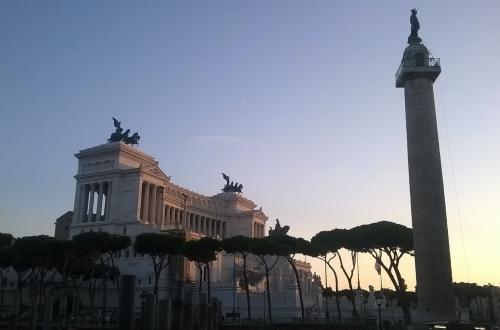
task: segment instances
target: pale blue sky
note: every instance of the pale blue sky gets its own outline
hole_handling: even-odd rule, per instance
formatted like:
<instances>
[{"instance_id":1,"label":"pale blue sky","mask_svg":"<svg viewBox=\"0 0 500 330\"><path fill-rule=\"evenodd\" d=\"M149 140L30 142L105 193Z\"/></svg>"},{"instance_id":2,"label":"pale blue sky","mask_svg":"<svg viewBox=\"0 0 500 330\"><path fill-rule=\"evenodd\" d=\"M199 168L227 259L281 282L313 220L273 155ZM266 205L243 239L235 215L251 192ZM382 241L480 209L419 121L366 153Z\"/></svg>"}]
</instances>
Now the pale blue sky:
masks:
<instances>
[{"instance_id":1,"label":"pale blue sky","mask_svg":"<svg viewBox=\"0 0 500 330\"><path fill-rule=\"evenodd\" d=\"M208 195L219 192L223 182L219 172L224 171L244 185L244 194L262 207L271 220L279 216L282 224L290 224L294 235L310 238L315 232L336 227L348 227L385 219L411 225L407 169L403 90L394 88L394 78L409 32L409 9L418 7L421 26L420 35L435 57L441 57L443 71L435 87L455 280L500 283L498 244L500 208L500 79L500 1L486 1L242 1L4 1L0 1L0 129L3 145L0 166L0 231L21 235L53 233L53 220L73 206L77 162L73 155L79 150L105 142L113 128L111 116L119 118L124 126L140 133L142 150L154 156L175 183ZM469 263L468 273L465 265L451 165L455 168L455 180ZM486 250L496 251L497 257L488 261L483 255Z\"/></svg>"}]
</instances>

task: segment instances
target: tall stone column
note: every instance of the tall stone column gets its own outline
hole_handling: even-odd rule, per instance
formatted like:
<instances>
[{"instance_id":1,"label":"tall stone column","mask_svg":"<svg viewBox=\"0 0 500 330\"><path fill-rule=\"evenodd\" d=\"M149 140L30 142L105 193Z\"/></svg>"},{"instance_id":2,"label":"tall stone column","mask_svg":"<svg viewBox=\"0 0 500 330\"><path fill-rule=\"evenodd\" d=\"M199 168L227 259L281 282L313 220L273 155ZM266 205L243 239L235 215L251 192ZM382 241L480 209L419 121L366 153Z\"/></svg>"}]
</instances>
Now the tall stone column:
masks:
<instances>
[{"instance_id":1,"label":"tall stone column","mask_svg":"<svg viewBox=\"0 0 500 330\"><path fill-rule=\"evenodd\" d=\"M151 190L150 195L151 193L150 202L151 202L150 207L149 224L155 224L156 222L156 199L157 189L156 185L152 184L151 185Z\"/></svg>"},{"instance_id":2,"label":"tall stone column","mask_svg":"<svg viewBox=\"0 0 500 330\"><path fill-rule=\"evenodd\" d=\"M174 214L175 218L175 222L176 226L178 224L180 224L180 210L176 208L175 209Z\"/></svg>"},{"instance_id":3,"label":"tall stone column","mask_svg":"<svg viewBox=\"0 0 500 330\"><path fill-rule=\"evenodd\" d=\"M454 319L452 284L452 275L448 235L446 210L438 135L433 89L433 84L441 72L439 59L430 58L430 53L417 36L409 38L410 45L404 51L402 62L396 76L396 87L404 88L405 103L410 193L417 287L417 292L419 313L417 322L450 320Z\"/></svg>"},{"instance_id":4,"label":"tall stone column","mask_svg":"<svg viewBox=\"0 0 500 330\"><path fill-rule=\"evenodd\" d=\"M87 215L88 221L93 221L93 210L94 202L95 186L94 184L90 184L90 200L88 206L88 217Z\"/></svg>"},{"instance_id":5,"label":"tall stone column","mask_svg":"<svg viewBox=\"0 0 500 330\"><path fill-rule=\"evenodd\" d=\"M104 190L103 189L104 184L105 183L101 182L99 183L98 184L99 188L98 192L97 211L96 217L96 221L100 221L101 219L102 208L103 194Z\"/></svg>"},{"instance_id":6,"label":"tall stone column","mask_svg":"<svg viewBox=\"0 0 500 330\"><path fill-rule=\"evenodd\" d=\"M159 207L158 211L159 211L157 224L160 226L162 226L164 222L165 214L165 207L163 204L163 191L160 187L160 192L158 198L158 207Z\"/></svg>"},{"instance_id":7,"label":"tall stone column","mask_svg":"<svg viewBox=\"0 0 500 330\"><path fill-rule=\"evenodd\" d=\"M167 225L168 225L172 224L171 213L171 207L168 205L166 205L167 211L166 209L167 213L167 217L166 215L167 221Z\"/></svg>"},{"instance_id":8,"label":"tall stone column","mask_svg":"<svg viewBox=\"0 0 500 330\"><path fill-rule=\"evenodd\" d=\"M86 213L88 209L88 204L87 206L88 200L88 194L89 194L87 185L80 185L80 191L81 195L80 196L78 212L79 212L78 217L78 222L81 223L86 221L85 216Z\"/></svg>"},{"instance_id":9,"label":"tall stone column","mask_svg":"<svg viewBox=\"0 0 500 330\"><path fill-rule=\"evenodd\" d=\"M110 216L111 197L112 183L111 179L110 181L107 181L106 195L105 201L105 205L104 220L109 220Z\"/></svg>"},{"instance_id":10,"label":"tall stone column","mask_svg":"<svg viewBox=\"0 0 500 330\"><path fill-rule=\"evenodd\" d=\"M189 212L187 212L183 211L185 212L184 217L184 228L186 231L191 229L190 226L190 216Z\"/></svg>"},{"instance_id":11,"label":"tall stone column","mask_svg":"<svg viewBox=\"0 0 500 330\"><path fill-rule=\"evenodd\" d=\"M142 219L145 224L148 224L149 223L148 219L149 213L149 192L150 186L149 182L144 182L145 187L144 188L143 208L143 210Z\"/></svg>"}]
</instances>

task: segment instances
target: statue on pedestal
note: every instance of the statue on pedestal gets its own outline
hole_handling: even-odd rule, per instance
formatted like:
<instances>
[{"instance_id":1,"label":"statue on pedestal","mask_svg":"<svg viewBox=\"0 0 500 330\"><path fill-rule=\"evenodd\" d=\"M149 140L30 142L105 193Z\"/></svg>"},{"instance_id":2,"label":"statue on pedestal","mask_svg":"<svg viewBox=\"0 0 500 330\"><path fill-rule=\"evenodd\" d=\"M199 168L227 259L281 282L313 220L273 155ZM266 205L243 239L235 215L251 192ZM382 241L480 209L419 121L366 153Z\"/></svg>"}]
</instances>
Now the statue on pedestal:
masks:
<instances>
[{"instance_id":1,"label":"statue on pedestal","mask_svg":"<svg viewBox=\"0 0 500 330\"><path fill-rule=\"evenodd\" d=\"M408 42L410 45L413 44L420 44L422 40L419 38L418 33L420 26L419 21L417 17L417 10L412 8L411 13L412 13L410 17L411 31L410 35L408 38Z\"/></svg>"},{"instance_id":2,"label":"statue on pedestal","mask_svg":"<svg viewBox=\"0 0 500 330\"><path fill-rule=\"evenodd\" d=\"M276 236L283 235L287 235L288 232L290 228L288 225L286 225L282 227L280 224L279 219L276 219L276 221L275 228L270 227L269 232L269 236Z\"/></svg>"}]
</instances>

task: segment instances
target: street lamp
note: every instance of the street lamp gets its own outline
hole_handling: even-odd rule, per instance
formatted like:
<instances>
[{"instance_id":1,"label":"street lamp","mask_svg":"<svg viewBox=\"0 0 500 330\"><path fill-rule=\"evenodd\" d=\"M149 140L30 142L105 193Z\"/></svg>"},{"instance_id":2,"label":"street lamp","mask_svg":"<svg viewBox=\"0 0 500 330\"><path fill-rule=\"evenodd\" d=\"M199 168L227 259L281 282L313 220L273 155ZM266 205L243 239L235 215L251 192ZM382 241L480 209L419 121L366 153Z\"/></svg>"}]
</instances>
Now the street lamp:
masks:
<instances>
[{"instance_id":1,"label":"street lamp","mask_svg":"<svg viewBox=\"0 0 500 330\"><path fill-rule=\"evenodd\" d=\"M376 295L376 303L378 307L379 325L379 330L382 330L382 321L381 310L382 298L381 294L377 294L379 295Z\"/></svg>"}]
</instances>

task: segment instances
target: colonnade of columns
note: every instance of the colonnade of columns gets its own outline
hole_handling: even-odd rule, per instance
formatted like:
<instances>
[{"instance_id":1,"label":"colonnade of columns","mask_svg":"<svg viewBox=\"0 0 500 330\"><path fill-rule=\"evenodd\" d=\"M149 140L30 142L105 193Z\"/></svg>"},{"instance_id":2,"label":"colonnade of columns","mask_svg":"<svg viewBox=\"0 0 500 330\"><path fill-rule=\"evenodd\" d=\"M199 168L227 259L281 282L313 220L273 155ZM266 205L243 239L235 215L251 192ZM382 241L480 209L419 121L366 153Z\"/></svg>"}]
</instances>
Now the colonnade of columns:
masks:
<instances>
[{"instance_id":1,"label":"colonnade of columns","mask_svg":"<svg viewBox=\"0 0 500 330\"><path fill-rule=\"evenodd\" d=\"M83 184L79 186L79 202L78 204L80 207L78 211L79 213L77 218L79 223L84 222L104 221L109 217L110 199L112 185L112 181L102 181L104 182L99 182L87 184Z\"/></svg>"},{"instance_id":2,"label":"colonnade of columns","mask_svg":"<svg viewBox=\"0 0 500 330\"><path fill-rule=\"evenodd\" d=\"M176 207L165 204L163 200L164 188L145 181L142 186L141 209L140 211L141 219L145 224L154 224L158 226L166 226L170 225L181 224L184 229L213 237L226 238L226 222L197 214L188 211L185 217L184 210Z\"/></svg>"},{"instance_id":3,"label":"colonnade of columns","mask_svg":"<svg viewBox=\"0 0 500 330\"><path fill-rule=\"evenodd\" d=\"M253 225L253 229L254 237L259 238L264 237L265 235L265 226L256 222L254 222Z\"/></svg>"},{"instance_id":4,"label":"colonnade of columns","mask_svg":"<svg viewBox=\"0 0 500 330\"><path fill-rule=\"evenodd\" d=\"M225 238L227 234L226 233L226 222L222 220L219 220L193 213L190 213L188 210L185 224L183 224L185 229L195 232L209 236L221 238Z\"/></svg>"},{"instance_id":5,"label":"colonnade of columns","mask_svg":"<svg viewBox=\"0 0 500 330\"><path fill-rule=\"evenodd\" d=\"M145 181L142 186L141 203L141 211L140 213L142 221L147 224L155 224L160 225L164 217L163 197L164 190L162 186L155 185L149 182Z\"/></svg>"}]
</instances>

